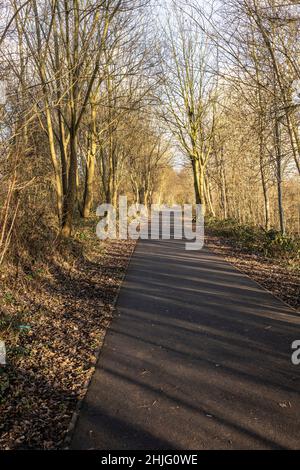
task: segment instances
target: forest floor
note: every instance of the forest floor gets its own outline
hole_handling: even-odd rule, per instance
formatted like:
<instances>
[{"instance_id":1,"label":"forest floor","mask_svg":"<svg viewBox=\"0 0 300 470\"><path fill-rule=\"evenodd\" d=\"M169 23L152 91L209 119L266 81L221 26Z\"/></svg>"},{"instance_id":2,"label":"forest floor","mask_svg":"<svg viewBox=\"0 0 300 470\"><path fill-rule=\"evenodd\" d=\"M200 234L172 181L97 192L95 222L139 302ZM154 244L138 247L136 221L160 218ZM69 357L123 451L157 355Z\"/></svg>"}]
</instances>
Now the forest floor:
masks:
<instances>
[{"instance_id":1,"label":"forest floor","mask_svg":"<svg viewBox=\"0 0 300 470\"><path fill-rule=\"evenodd\" d=\"M108 327L112 318L115 301L135 245L133 241L120 241L100 242L95 236L95 226L91 222L90 227L78 229L75 239L49 262L40 263L29 271L20 273L17 278L7 269L3 275L0 290L0 337L5 341L7 349L7 365L0 370L0 449L57 449L63 446L70 422L79 400L85 393L85 388L94 371L94 367Z\"/></svg>"},{"instance_id":2,"label":"forest floor","mask_svg":"<svg viewBox=\"0 0 300 470\"><path fill-rule=\"evenodd\" d=\"M232 264L242 272L246 274L278 298L297 310L300 310L300 266L290 265L283 260L279 259L268 258L258 253L254 253L235 244L234 240L214 235L213 232L207 231L206 236L206 242L208 247L213 251L224 256L226 260Z\"/></svg>"}]
</instances>

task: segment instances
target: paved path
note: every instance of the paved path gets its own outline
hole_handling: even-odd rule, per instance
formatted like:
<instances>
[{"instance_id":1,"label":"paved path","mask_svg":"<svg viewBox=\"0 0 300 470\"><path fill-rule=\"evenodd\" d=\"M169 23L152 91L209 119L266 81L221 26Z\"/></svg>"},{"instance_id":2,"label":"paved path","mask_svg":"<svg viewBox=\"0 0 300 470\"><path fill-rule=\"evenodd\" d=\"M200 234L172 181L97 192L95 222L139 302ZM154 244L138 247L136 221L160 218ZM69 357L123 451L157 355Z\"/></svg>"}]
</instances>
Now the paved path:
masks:
<instances>
[{"instance_id":1,"label":"paved path","mask_svg":"<svg viewBox=\"0 0 300 470\"><path fill-rule=\"evenodd\" d=\"M104 349L81 413L72 444L73 449L129 450L186 449L259 449L300 448L300 368L291 364L291 343L300 337L300 316L287 307L218 256L206 250L199 252L185 252L183 241L141 241L134 256L118 302L118 313L107 336Z\"/></svg>"}]
</instances>

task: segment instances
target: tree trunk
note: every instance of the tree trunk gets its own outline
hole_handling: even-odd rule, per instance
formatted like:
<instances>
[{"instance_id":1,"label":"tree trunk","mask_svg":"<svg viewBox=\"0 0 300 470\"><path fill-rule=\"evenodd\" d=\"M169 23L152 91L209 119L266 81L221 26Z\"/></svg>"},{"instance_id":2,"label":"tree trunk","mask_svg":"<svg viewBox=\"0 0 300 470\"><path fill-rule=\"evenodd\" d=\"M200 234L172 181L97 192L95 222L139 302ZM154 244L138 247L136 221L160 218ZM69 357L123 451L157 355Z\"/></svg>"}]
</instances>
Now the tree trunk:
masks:
<instances>
[{"instance_id":1,"label":"tree trunk","mask_svg":"<svg viewBox=\"0 0 300 470\"><path fill-rule=\"evenodd\" d=\"M94 156L91 151L87 157L86 168L85 187L84 194L84 198L82 214L83 218L89 218L93 202L93 187L95 172L95 160Z\"/></svg>"},{"instance_id":2,"label":"tree trunk","mask_svg":"<svg viewBox=\"0 0 300 470\"><path fill-rule=\"evenodd\" d=\"M261 153L260 156L260 166L261 180L263 192L264 202L265 225L265 228L267 231L270 230L270 208L269 195L268 186L265 175L263 157Z\"/></svg>"},{"instance_id":3,"label":"tree trunk","mask_svg":"<svg viewBox=\"0 0 300 470\"><path fill-rule=\"evenodd\" d=\"M89 218L93 202L93 187L95 175L95 165L97 144L96 135L96 107L93 101L91 104L92 107L91 114L92 123L90 149L89 148L86 164L86 169L85 188L84 193L83 208L82 212L83 218Z\"/></svg>"},{"instance_id":4,"label":"tree trunk","mask_svg":"<svg viewBox=\"0 0 300 470\"><path fill-rule=\"evenodd\" d=\"M276 159L276 168L277 186L278 206L279 216L280 230L283 236L285 233L285 222L283 205L282 190L282 160L281 149L280 128L280 124L276 116L275 123L275 137Z\"/></svg>"},{"instance_id":5,"label":"tree trunk","mask_svg":"<svg viewBox=\"0 0 300 470\"><path fill-rule=\"evenodd\" d=\"M72 232L73 222L73 215L76 202L77 190L77 153L76 138L76 134L72 128L70 134L70 164L68 180L68 190L64 202L63 220L62 227L62 235L66 237L70 237Z\"/></svg>"},{"instance_id":6,"label":"tree trunk","mask_svg":"<svg viewBox=\"0 0 300 470\"><path fill-rule=\"evenodd\" d=\"M265 230L270 230L270 206L269 197L268 184L266 179L265 170L265 160L264 156L265 152L265 142L263 132L263 127L262 122L261 120L260 129L260 150L259 159L261 179L264 201L265 226Z\"/></svg>"},{"instance_id":7,"label":"tree trunk","mask_svg":"<svg viewBox=\"0 0 300 470\"><path fill-rule=\"evenodd\" d=\"M196 199L196 204L198 204L202 206L202 213L205 217L206 212L205 191L205 169L198 159L195 159L193 164L194 178L195 191Z\"/></svg>"},{"instance_id":8,"label":"tree trunk","mask_svg":"<svg viewBox=\"0 0 300 470\"><path fill-rule=\"evenodd\" d=\"M53 165L55 185L56 198L57 206L57 212L60 223L62 219L63 203L63 191L62 182L60 174L60 166L58 161L55 147L55 143L54 134L50 112L47 103L46 105L46 112L47 130L49 146L52 164Z\"/></svg>"},{"instance_id":9,"label":"tree trunk","mask_svg":"<svg viewBox=\"0 0 300 470\"><path fill-rule=\"evenodd\" d=\"M205 197L207 208L208 206L209 214L213 217L215 217L215 211L213 205L212 199L211 190L210 184L207 177L205 177Z\"/></svg>"}]
</instances>

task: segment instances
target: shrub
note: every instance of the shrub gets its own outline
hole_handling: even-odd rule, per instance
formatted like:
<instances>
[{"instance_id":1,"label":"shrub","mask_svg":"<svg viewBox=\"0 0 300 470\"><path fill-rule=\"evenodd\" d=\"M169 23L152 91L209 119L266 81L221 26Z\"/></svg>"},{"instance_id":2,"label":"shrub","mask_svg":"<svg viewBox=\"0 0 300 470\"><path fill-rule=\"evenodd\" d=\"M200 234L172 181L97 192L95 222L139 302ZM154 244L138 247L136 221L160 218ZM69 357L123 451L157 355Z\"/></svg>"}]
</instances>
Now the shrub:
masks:
<instances>
[{"instance_id":1,"label":"shrub","mask_svg":"<svg viewBox=\"0 0 300 470\"><path fill-rule=\"evenodd\" d=\"M248 251L264 254L264 256L278 258L288 258L294 261L300 260L300 239L289 235L283 235L274 229L267 231L262 228L249 225L245 225L239 224L235 219L220 220L213 218L209 218L206 222L206 226L214 235L225 238L234 242L235 246Z\"/></svg>"}]
</instances>

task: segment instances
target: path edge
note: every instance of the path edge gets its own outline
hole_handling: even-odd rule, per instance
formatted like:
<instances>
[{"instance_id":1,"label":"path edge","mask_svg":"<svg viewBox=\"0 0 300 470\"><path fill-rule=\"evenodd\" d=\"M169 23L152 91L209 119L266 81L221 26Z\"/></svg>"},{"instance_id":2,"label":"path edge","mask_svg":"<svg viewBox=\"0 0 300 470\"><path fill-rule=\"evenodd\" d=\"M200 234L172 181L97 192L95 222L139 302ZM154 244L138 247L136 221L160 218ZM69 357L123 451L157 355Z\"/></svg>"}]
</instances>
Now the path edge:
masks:
<instances>
[{"instance_id":1,"label":"path edge","mask_svg":"<svg viewBox=\"0 0 300 470\"><path fill-rule=\"evenodd\" d=\"M135 253L138 245L138 240L134 246L133 250L129 256L125 269L118 288L116 294L115 298L112 304L112 318L105 330L104 336L102 341L99 347L96 352L95 356L95 360L92 362L93 366L91 368L91 375L87 380L82 390L82 394L81 398L77 402L76 407L72 415L68 429L62 445L62 450L70 450L70 446L72 441L75 429L82 409L83 403L86 397L89 388L91 383L105 343L106 337L111 325L115 315L117 307L117 303L119 299L121 291L125 281L130 264Z\"/></svg>"},{"instance_id":2,"label":"path edge","mask_svg":"<svg viewBox=\"0 0 300 470\"><path fill-rule=\"evenodd\" d=\"M206 245L207 249L212 253L216 255L221 256L224 260L225 261L237 270L240 274L249 279L253 282L259 287L273 297L278 301L285 305L288 308L295 314L296 313L299 317L300 313L300 312L297 308L292 306L282 299L277 295L266 287L261 284L247 273L237 266L224 255L213 250L214 249L207 244Z\"/></svg>"}]
</instances>

